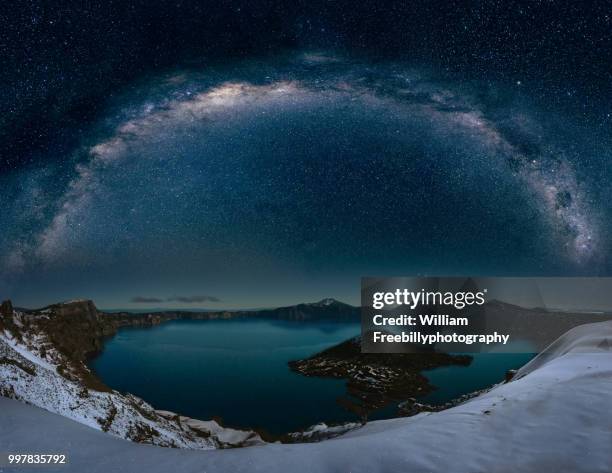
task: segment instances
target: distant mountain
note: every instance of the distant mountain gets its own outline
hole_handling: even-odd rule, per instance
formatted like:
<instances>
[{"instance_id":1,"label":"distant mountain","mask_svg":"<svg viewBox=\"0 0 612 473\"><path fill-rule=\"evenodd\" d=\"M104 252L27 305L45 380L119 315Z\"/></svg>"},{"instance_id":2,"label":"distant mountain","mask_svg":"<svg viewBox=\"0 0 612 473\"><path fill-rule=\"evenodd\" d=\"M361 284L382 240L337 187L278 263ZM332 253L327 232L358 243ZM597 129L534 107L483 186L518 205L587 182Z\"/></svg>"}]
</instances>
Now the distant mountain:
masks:
<instances>
[{"instance_id":1,"label":"distant mountain","mask_svg":"<svg viewBox=\"0 0 612 473\"><path fill-rule=\"evenodd\" d=\"M317 302L304 304L305 305L307 305L315 307L324 307L337 306L352 307L345 303L344 303L332 298L325 298Z\"/></svg>"},{"instance_id":2,"label":"distant mountain","mask_svg":"<svg viewBox=\"0 0 612 473\"><path fill-rule=\"evenodd\" d=\"M324 320L335 321L360 320L360 308L336 300L332 298L326 298L316 302L300 304L278 308L229 310L214 311L210 310L157 310L132 312L128 311L103 313L105 320L110 320L119 327L124 326L144 326L153 325L172 320L200 320L246 318L267 318L283 320L305 321Z\"/></svg>"},{"instance_id":3,"label":"distant mountain","mask_svg":"<svg viewBox=\"0 0 612 473\"><path fill-rule=\"evenodd\" d=\"M288 320L300 320L304 321L311 320L359 320L360 316L360 308L336 300L332 298L325 298L320 301L311 303L304 303L292 306L261 310L250 313L258 317L273 318Z\"/></svg>"}]
</instances>

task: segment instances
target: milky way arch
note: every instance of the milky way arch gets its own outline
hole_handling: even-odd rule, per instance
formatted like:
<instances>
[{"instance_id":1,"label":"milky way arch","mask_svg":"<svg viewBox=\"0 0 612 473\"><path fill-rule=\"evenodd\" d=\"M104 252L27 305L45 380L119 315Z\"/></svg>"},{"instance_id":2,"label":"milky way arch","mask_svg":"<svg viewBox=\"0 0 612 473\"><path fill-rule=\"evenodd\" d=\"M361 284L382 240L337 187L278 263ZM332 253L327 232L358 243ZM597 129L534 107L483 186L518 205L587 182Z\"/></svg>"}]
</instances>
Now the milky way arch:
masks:
<instances>
[{"instance_id":1,"label":"milky way arch","mask_svg":"<svg viewBox=\"0 0 612 473\"><path fill-rule=\"evenodd\" d=\"M523 188L521 199L530 201L535 212L524 219L540 218L554 251L548 251L572 265L588 264L598 257L600 238L597 219L567 153L550 139L525 106L479 94L477 88L435 80L431 74L399 64L373 65L321 54L306 54L267 63L250 63L219 71L193 69L175 72L146 82L117 102L86 144L76 153L62 189L51 202L40 203L48 191L40 179L27 188L28 200L38 203L15 219L15 227L23 230L2 247L5 263L14 273L31 271L32 266L96 264L96 258L112 259L112 247L127 248L142 262L148 259L138 242L144 234L157 234L160 241L172 241L177 230L198 243L184 249L195 253L215 241L202 255L203 262L214 253L251 254L244 266L262 264L278 250L278 259L286 258L293 244L299 245L295 265L310 255L344 251L333 240L334 226L358 228L369 216L378 225L389 223L391 232L403 231L397 219L419 216L412 202L423 198L418 177L423 161L401 156L403 143L425 154L432 149L436 158L424 165L436 188L457 186L468 208L481 178L493 198L496 189ZM350 127L365 130L378 119L382 125L370 140L373 149L351 151ZM372 257L356 232L355 241L348 245L356 259ZM324 194L347 200L347 204L325 212ZM330 137L334 148L309 161L308 152L325 146L325 135ZM230 236L234 225L238 234L251 233L251 242L231 237L222 245L224 231ZM238 148L231 169L222 157L224 148ZM304 148L297 151L294 163L285 155L294 153L286 143L300 143L303 134ZM394 192L387 184L400 194L376 204L376 194ZM405 189L397 191L400 174L410 175ZM308 130L320 120L324 136L318 142L317 131ZM326 232L317 227L313 212L331 229ZM150 192L151 209L138 203ZM264 156L279 141L278 156ZM436 167L447 167L442 183ZM276 239L284 245L280 250L269 242ZM249 156L256 156L257 166L249 164ZM257 229L269 219L268 231ZM282 170L261 171L268 166Z\"/></svg>"}]
</instances>

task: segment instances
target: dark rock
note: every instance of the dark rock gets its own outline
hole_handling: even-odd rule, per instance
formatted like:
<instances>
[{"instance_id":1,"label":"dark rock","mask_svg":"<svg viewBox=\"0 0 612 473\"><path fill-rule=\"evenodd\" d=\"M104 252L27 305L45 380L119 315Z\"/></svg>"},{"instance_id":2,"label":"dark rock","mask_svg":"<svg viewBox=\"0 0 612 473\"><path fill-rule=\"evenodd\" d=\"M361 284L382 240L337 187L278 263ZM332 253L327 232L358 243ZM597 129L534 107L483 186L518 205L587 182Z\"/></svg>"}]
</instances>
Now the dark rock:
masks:
<instances>
[{"instance_id":1,"label":"dark rock","mask_svg":"<svg viewBox=\"0 0 612 473\"><path fill-rule=\"evenodd\" d=\"M97 319L98 311L92 300L80 300L78 301L72 301L59 304L53 306L55 313L63 317L69 317L73 316L78 317L83 317L90 320L93 320Z\"/></svg>"},{"instance_id":2,"label":"dark rock","mask_svg":"<svg viewBox=\"0 0 612 473\"><path fill-rule=\"evenodd\" d=\"M505 382L509 382L513 379L517 372L517 370L515 369L510 369L512 370L508 370L505 375Z\"/></svg>"},{"instance_id":3,"label":"dark rock","mask_svg":"<svg viewBox=\"0 0 612 473\"><path fill-rule=\"evenodd\" d=\"M12 304L10 300L4 300L0 306L0 316L7 318L12 317L13 312L13 308Z\"/></svg>"},{"instance_id":4,"label":"dark rock","mask_svg":"<svg viewBox=\"0 0 612 473\"><path fill-rule=\"evenodd\" d=\"M442 366L457 365L470 365L472 358L466 355L457 356L441 353L408 353L394 354L361 352L361 337L355 337L323 351L309 358L288 362L291 370L307 376L314 376L347 379L347 391L351 399L360 400L358 416L363 418L362 411L370 411L410 397L420 397L435 389L421 371ZM349 409L355 413L357 409Z\"/></svg>"}]
</instances>

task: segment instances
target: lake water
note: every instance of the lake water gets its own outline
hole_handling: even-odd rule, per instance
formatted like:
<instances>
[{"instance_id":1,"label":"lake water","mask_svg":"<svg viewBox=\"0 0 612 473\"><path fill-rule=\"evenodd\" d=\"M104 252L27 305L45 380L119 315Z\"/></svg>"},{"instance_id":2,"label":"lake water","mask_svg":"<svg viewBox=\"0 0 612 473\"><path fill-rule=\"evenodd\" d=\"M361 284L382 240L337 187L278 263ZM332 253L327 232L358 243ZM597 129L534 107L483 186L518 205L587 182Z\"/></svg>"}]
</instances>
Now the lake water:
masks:
<instances>
[{"instance_id":1,"label":"lake water","mask_svg":"<svg viewBox=\"0 0 612 473\"><path fill-rule=\"evenodd\" d=\"M104 351L90 363L98 376L114 389L141 397L158 409L174 411L198 419L221 418L226 426L261 428L275 435L307 427L321 421L330 422L355 421L355 417L337 404L336 399L345 395L345 381L301 376L289 370L287 361L307 357L358 334L360 330L359 323L341 322L295 322L291 321L234 319L202 321L173 321L151 328L123 329L105 344ZM439 368L426 374L439 389L425 398L431 402L442 402L501 380L507 369L518 367L526 361L511 355L478 355L470 367ZM373 419L394 415L395 409L386 408Z\"/></svg>"},{"instance_id":2,"label":"lake water","mask_svg":"<svg viewBox=\"0 0 612 473\"><path fill-rule=\"evenodd\" d=\"M291 372L287 365L288 361L306 357L358 334L359 323L305 322L233 319L235 320L175 321L144 329L124 329L106 343L103 353L92 362L93 369L110 387L138 395L159 409L169 410L200 419L220 417L227 426L263 428L276 434L303 428L322 420L339 422L354 418L336 404L336 399L345 393L345 382L341 380L310 378Z\"/></svg>"},{"instance_id":3,"label":"lake water","mask_svg":"<svg viewBox=\"0 0 612 473\"><path fill-rule=\"evenodd\" d=\"M464 394L486 388L503 380L508 369L517 369L527 363L535 355L530 353L472 353L473 359L469 367L457 366L442 367L422 372L437 389L424 397L419 401L431 404L442 404L457 398Z\"/></svg>"}]
</instances>

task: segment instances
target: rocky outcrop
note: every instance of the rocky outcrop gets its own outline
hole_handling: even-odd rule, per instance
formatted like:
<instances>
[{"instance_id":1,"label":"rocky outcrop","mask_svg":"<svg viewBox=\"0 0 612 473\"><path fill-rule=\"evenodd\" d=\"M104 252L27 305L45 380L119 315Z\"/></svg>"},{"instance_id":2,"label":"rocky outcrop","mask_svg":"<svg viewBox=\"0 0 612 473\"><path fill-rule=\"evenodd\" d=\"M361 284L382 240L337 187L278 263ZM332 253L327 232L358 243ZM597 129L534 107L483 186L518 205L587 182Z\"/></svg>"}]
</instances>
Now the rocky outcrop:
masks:
<instances>
[{"instance_id":1,"label":"rocky outcrop","mask_svg":"<svg viewBox=\"0 0 612 473\"><path fill-rule=\"evenodd\" d=\"M4 300L0 306L0 317L5 318L7 318L12 317L13 311L13 309L12 304L10 300Z\"/></svg>"},{"instance_id":2,"label":"rocky outcrop","mask_svg":"<svg viewBox=\"0 0 612 473\"><path fill-rule=\"evenodd\" d=\"M312 443L330 439L340 436L350 431L357 429L362 425L359 423L351 422L335 425L329 425L323 422L321 422L304 430L287 434L284 443Z\"/></svg>"},{"instance_id":3,"label":"rocky outcrop","mask_svg":"<svg viewBox=\"0 0 612 473\"><path fill-rule=\"evenodd\" d=\"M442 353L419 353L401 354L361 353L361 337L355 337L306 359L293 361L289 363L291 369L303 375L346 379L348 397L339 401L345 408L354 412L365 421L369 412L387 405L413 397L419 397L433 390L433 387L420 371L448 365L467 365L472 361L470 356L455 356Z\"/></svg>"},{"instance_id":4,"label":"rocky outcrop","mask_svg":"<svg viewBox=\"0 0 612 473\"><path fill-rule=\"evenodd\" d=\"M159 410L155 412L166 419L171 420L184 427L199 432L202 436L207 437L214 436L221 448L230 448L260 445L264 442L257 432L232 429L223 427L216 420L205 421L194 419L186 416L182 416L170 411Z\"/></svg>"},{"instance_id":5,"label":"rocky outcrop","mask_svg":"<svg viewBox=\"0 0 612 473\"><path fill-rule=\"evenodd\" d=\"M18 328L15 324L13 316L14 311L12 304L10 300L4 300L0 306L0 333L4 331L8 332L14 337L19 338L22 336L19 332Z\"/></svg>"},{"instance_id":6,"label":"rocky outcrop","mask_svg":"<svg viewBox=\"0 0 612 473\"><path fill-rule=\"evenodd\" d=\"M85 319L95 321L98 319L98 311L92 300L76 300L74 301L70 301L50 306L53 310L56 316L61 317L77 317L81 319Z\"/></svg>"}]
</instances>

